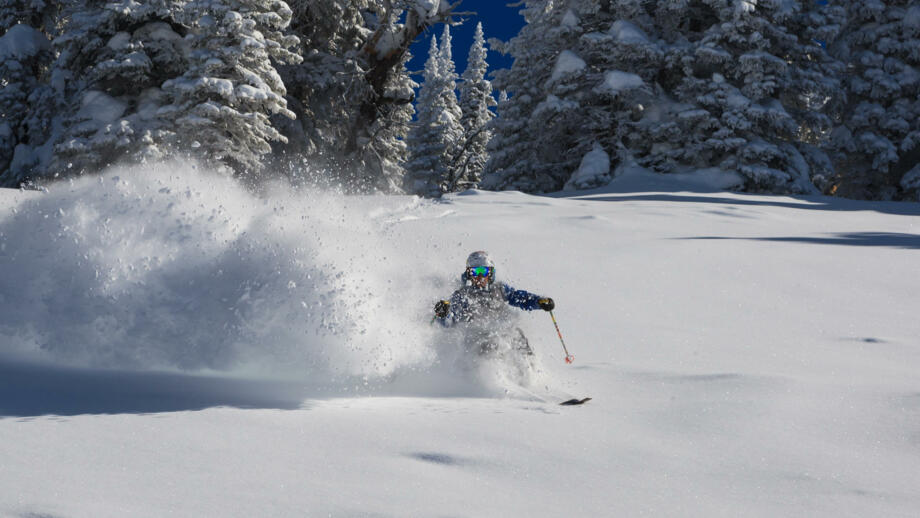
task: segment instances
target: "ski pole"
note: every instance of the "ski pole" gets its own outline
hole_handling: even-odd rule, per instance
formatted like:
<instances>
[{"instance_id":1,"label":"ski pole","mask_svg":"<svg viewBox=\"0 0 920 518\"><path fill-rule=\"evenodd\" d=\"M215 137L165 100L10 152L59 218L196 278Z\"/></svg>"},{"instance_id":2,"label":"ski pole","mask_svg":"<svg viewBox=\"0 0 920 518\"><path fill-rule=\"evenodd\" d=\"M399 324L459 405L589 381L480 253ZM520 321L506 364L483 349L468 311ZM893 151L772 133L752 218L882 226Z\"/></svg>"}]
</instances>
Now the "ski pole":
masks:
<instances>
[{"instance_id":1,"label":"ski pole","mask_svg":"<svg viewBox=\"0 0 920 518\"><path fill-rule=\"evenodd\" d=\"M573 355L569 354L557 322L552 311L548 311L551 317L557 332L559 338L563 348L566 355L565 359L566 363L570 364L573 363L574 357Z\"/></svg>"}]
</instances>

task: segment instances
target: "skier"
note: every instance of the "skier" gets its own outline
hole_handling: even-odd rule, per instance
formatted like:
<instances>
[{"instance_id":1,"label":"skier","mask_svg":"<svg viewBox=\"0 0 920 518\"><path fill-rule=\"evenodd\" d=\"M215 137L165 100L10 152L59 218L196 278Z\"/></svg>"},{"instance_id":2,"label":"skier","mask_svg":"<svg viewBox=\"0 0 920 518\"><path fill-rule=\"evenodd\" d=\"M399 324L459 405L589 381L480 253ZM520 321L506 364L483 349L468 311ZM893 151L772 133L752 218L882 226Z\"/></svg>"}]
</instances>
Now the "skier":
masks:
<instances>
[{"instance_id":1,"label":"skier","mask_svg":"<svg viewBox=\"0 0 920 518\"><path fill-rule=\"evenodd\" d=\"M536 295L523 290L516 290L504 283L495 281L495 268L494 263L486 251L476 251L469 255L466 262L466 268L462 276L463 286L456 290L449 299L439 301L434 308L436 317L444 327L450 327L460 324L464 325L469 334L468 344L478 348L480 354L487 354L497 350L501 341L510 342L512 348L526 355L532 355L533 352L521 330L515 327L513 332L508 324L514 321L508 308L513 306L528 311L539 309L551 311L555 306L552 298Z\"/></svg>"}]
</instances>

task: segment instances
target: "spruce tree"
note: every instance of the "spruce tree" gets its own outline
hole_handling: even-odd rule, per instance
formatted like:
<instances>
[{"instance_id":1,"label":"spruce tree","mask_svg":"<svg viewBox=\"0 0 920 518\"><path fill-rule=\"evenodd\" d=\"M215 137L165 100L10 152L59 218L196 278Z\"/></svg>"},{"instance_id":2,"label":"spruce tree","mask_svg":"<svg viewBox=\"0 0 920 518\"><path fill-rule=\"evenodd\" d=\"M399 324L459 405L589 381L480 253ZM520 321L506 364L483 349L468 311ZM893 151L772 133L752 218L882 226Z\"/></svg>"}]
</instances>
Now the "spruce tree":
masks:
<instances>
[{"instance_id":1,"label":"spruce tree","mask_svg":"<svg viewBox=\"0 0 920 518\"><path fill-rule=\"evenodd\" d=\"M447 173L445 159L447 152L439 119L438 100L441 77L440 54L436 37L432 35L428 58L425 64L416 104L416 121L412 124L408 137L408 150L411 158L407 164L404 188L407 192L428 197L437 197L441 195L440 183Z\"/></svg>"},{"instance_id":2,"label":"spruce tree","mask_svg":"<svg viewBox=\"0 0 920 518\"><path fill-rule=\"evenodd\" d=\"M402 192L403 177L405 173L405 165L409 158L407 139L415 111L414 103L414 89L419 86L410 77L405 65L412 58L411 54L406 53L400 66L390 77L386 85L386 94L392 101L381 105L380 112L368 130L369 142L363 149L361 163L363 163L366 178L365 182L384 192L393 193ZM400 98L403 102L395 102Z\"/></svg>"},{"instance_id":3,"label":"spruce tree","mask_svg":"<svg viewBox=\"0 0 920 518\"><path fill-rule=\"evenodd\" d=\"M622 141L631 131L636 106L648 98L652 91L650 84L658 72L657 60L660 53L639 28L616 18L609 2L571 0L562 2L528 1L523 12L528 23L517 37L498 48L516 58L511 69L496 72L496 82L501 89L512 92L511 99L499 105L499 116L494 125L496 135L491 144L492 157L483 182L484 187L544 192L562 189L578 169L586 155L623 158ZM601 174L592 179L583 176L578 183L582 188L595 186L610 179L608 175Z\"/></svg>"},{"instance_id":4,"label":"spruce tree","mask_svg":"<svg viewBox=\"0 0 920 518\"><path fill-rule=\"evenodd\" d=\"M844 80L847 102L843 110L843 124L834 131L833 141L837 171L835 182L837 193L850 197L880 199L917 199L920 187L920 71L920 6L909 0L874 0L866 2L847 2L848 22L839 39L831 45L832 52L849 66Z\"/></svg>"},{"instance_id":5,"label":"spruce tree","mask_svg":"<svg viewBox=\"0 0 920 518\"><path fill-rule=\"evenodd\" d=\"M406 160L404 136L406 128L405 117L411 114L414 93L407 88L412 82L404 67L410 46L417 37L437 23L449 22L454 5L446 1L416 0L393 2L389 0L290 0L294 12L291 29L302 41L304 61L301 65L281 67L280 71L288 88L291 109L298 114L298 120L283 125L283 132L290 137L290 143L280 148L292 155L306 157L306 161L331 181L353 191L398 191L405 170L400 165Z\"/></svg>"},{"instance_id":6,"label":"spruce tree","mask_svg":"<svg viewBox=\"0 0 920 518\"><path fill-rule=\"evenodd\" d=\"M759 192L817 192L812 181L814 164L823 163L818 149L830 126L830 120L823 110L827 100L837 89L835 64L812 35L802 29L810 8L779 0L707 0L689 4L679 18L680 9L673 4L660 6L668 15L657 18L663 22L669 18L684 20L684 25L670 26L670 36L674 44L666 50L663 92L677 103L661 104L655 118L639 124L644 129L630 145L642 164L666 172L715 166L740 174L744 190Z\"/></svg>"},{"instance_id":7,"label":"spruce tree","mask_svg":"<svg viewBox=\"0 0 920 518\"><path fill-rule=\"evenodd\" d=\"M463 145L463 127L461 122L463 116L457 94L457 83L459 78L452 56L452 38L450 32L450 25L445 24L440 45L438 58L440 69L438 87L435 102L441 134L441 139L445 147L444 159L446 174L440 181L442 192L448 192L448 185L460 176L460 162Z\"/></svg>"},{"instance_id":8,"label":"spruce tree","mask_svg":"<svg viewBox=\"0 0 920 518\"><path fill-rule=\"evenodd\" d=\"M40 0L8 0L0 4L0 186L18 186L43 173L53 153L51 141L53 118L60 108L50 82L54 53L50 42L60 34L60 10L63 3Z\"/></svg>"},{"instance_id":9,"label":"spruce tree","mask_svg":"<svg viewBox=\"0 0 920 518\"><path fill-rule=\"evenodd\" d=\"M171 100L171 105L158 112L171 123L176 148L203 159L211 167L248 178L257 178L262 168L261 158L271 151L270 142L287 140L270 122L271 115L278 114L292 118L296 116L287 107L285 97L286 89L273 63L295 63L301 58L289 50L298 44L297 38L284 33L292 14L286 3L279 0L192 0L181 10L181 21L190 28L188 69L180 77L165 82L162 87Z\"/></svg>"},{"instance_id":10,"label":"spruce tree","mask_svg":"<svg viewBox=\"0 0 920 518\"><path fill-rule=\"evenodd\" d=\"M462 113L461 124L463 128L462 148L455 159L455 177L449 180L447 189L453 191L477 186L481 180L482 171L488 159L487 145L491 138L491 130L488 126L495 115L489 108L496 105L492 92L491 82L485 78L488 70L487 57L482 25L478 22L474 35L473 43L470 48L467 67L462 76L463 80L460 84L460 105Z\"/></svg>"},{"instance_id":11,"label":"spruce tree","mask_svg":"<svg viewBox=\"0 0 920 518\"><path fill-rule=\"evenodd\" d=\"M3 29L4 33L0 38L0 107L0 186L17 186L27 180L38 160L36 149L44 144L48 137L53 106L51 89L46 82L52 57L51 44L46 33L26 23L15 23ZM14 16L4 17L2 21L15 21Z\"/></svg>"},{"instance_id":12,"label":"spruce tree","mask_svg":"<svg viewBox=\"0 0 920 518\"><path fill-rule=\"evenodd\" d=\"M424 196L437 197L447 191L450 180L456 177L455 166L462 144L463 129L460 123L462 116L456 93L456 82L457 76L452 58L449 26L445 25L440 47L433 36L423 75L424 81L420 88L417 105L417 119L409 136L410 161L407 167L406 191Z\"/></svg>"},{"instance_id":13,"label":"spruce tree","mask_svg":"<svg viewBox=\"0 0 920 518\"><path fill-rule=\"evenodd\" d=\"M500 108L485 187L539 191L560 190L590 152L593 164L601 155L610 157L613 166L633 161L663 173L718 167L738 174L740 188L752 191L787 192L816 192L812 179L829 174L829 161L823 151L840 91L836 79L841 69L816 40L833 36L835 19L820 14L816 6L776 0L671 0L651 3L641 0L530 0L523 11L527 24L516 38L498 47L516 58L510 70L496 72L496 86L513 94ZM579 186L596 186L610 178L602 173L592 182L580 174Z\"/></svg>"},{"instance_id":14,"label":"spruce tree","mask_svg":"<svg viewBox=\"0 0 920 518\"><path fill-rule=\"evenodd\" d=\"M60 96L61 113L55 125L61 129L52 137L55 144L53 159L45 175L68 175L97 170L120 160L136 161L161 159L166 153L164 146L170 131L156 112L165 101L160 87L164 81L181 73L184 61L183 37L175 29L183 32L175 17L184 4L180 1L163 0L141 3L124 0L120 2L96 1L70 4L64 14L67 22L54 44L59 54L53 68L51 84Z\"/></svg>"},{"instance_id":15,"label":"spruce tree","mask_svg":"<svg viewBox=\"0 0 920 518\"><path fill-rule=\"evenodd\" d=\"M517 36L506 42L492 40L492 48L514 58L511 68L495 71L495 85L509 94L508 100L498 105L498 116L492 126L494 136L488 146L490 159L486 166L481 186L488 189L515 189L529 192L560 189L564 180L553 173L553 166L538 156L538 136L552 130L552 126L542 128L531 124L531 116L540 104L548 99L543 85L551 78L552 65L567 46L566 38L568 31L558 29L563 13L553 7L554 3L547 0L528 0L521 11L526 23Z\"/></svg>"},{"instance_id":16,"label":"spruce tree","mask_svg":"<svg viewBox=\"0 0 920 518\"><path fill-rule=\"evenodd\" d=\"M4 0L0 5L0 33L4 33L15 25L24 25L32 28L46 35L56 35L60 19L59 15L62 6L68 2L44 0Z\"/></svg>"}]
</instances>

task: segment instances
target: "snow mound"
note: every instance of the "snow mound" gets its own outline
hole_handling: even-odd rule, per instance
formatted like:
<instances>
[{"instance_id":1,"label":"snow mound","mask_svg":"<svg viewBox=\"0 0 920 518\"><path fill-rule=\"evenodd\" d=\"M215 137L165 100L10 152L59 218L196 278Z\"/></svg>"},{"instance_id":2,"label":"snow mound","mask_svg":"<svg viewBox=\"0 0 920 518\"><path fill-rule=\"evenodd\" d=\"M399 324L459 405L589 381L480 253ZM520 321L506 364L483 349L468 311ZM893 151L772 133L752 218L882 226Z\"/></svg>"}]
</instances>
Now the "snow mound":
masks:
<instances>
[{"instance_id":1,"label":"snow mound","mask_svg":"<svg viewBox=\"0 0 920 518\"><path fill-rule=\"evenodd\" d=\"M405 264L411 263L419 248L399 250L378 220L393 211L394 198L368 197L359 200L327 193L279 191L262 200L228 178L193 170L193 166L172 164L133 170L115 170L101 176L52 185L47 193L25 197L0 222L0 334L4 337L0 360L25 360L67 365L147 370L226 371L245 374L306 378L323 383L384 378L402 366L430 364L432 355L426 320L412 309L426 307L431 286L421 286L424 268L416 268L413 276L404 276Z\"/></svg>"},{"instance_id":2,"label":"snow mound","mask_svg":"<svg viewBox=\"0 0 920 518\"><path fill-rule=\"evenodd\" d=\"M627 21L619 20L612 24L609 33L612 36L619 42L625 44L636 44L641 45L649 43L649 39L642 29L635 25Z\"/></svg>"},{"instance_id":3,"label":"snow mound","mask_svg":"<svg viewBox=\"0 0 920 518\"><path fill-rule=\"evenodd\" d=\"M560 24L562 27L577 28L579 23L579 20L576 14L570 9L565 13L565 14Z\"/></svg>"},{"instance_id":4,"label":"snow mound","mask_svg":"<svg viewBox=\"0 0 920 518\"><path fill-rule=\"evenodd\" d=\"M110 96L104 92L95 90L90 90L83 95L81 103L81 109L78 111L77 116L84 119L91 119L103 123L111 123L117 121L125 112L127 108L127 104L120 100Z\"/></svg>"},{"instance_id":5,"label":"snow mound","mask_svg":"<svg viewBox=\"0 0 920 518\"><path fill-rule=\"evenodd\" d=\"M583 70L586 66L586 62L573 52L568 50L560 52L553 70L551 80L555 81L564 76L570 74Z\"/></svg>"},{"instance_id":6,"label":"snow mound","mask_svg":"<svg viewBox=\"0 0 920 518\"><path fill-rule=\"evenodd\" d=\"M695 170L683 173L675 173L663 174L654 172L637 165L630 160L616 168L612 175L612 180L604 186L581 191L579 195L596 194L616 194L646 192L694 192L703 193L720 192L739 188L743 183L743 178L737 173L716 168Z\"/></svg>"},{"instance_id":7,"label":"snow mound","mask_svg":"<svg viewBox=\"0 0 920 518\"><path fill-rule=\"evenodd\" d=\"M565 185L564 190L568 191L582 189L589 189L605 185L610 182L611 178L609 173L611 168L610 158L601 145L595 142L591 151L584 156L577 171L571 177Z\"/></svg>"},{"instance_id":8,"label":"snow mound","mask_svg":"<svg viewBox=\"0 0 920 518\"><path fill-rule=\"evenodd\" d=\"M32 28L22 24L17 24L10 28L0 39L0 59L7 58L27 59L34 56L43 51L50 51L50 43L47 38L38 31Z\"/></svg>"},{"instance_id":9,"label":"snow mound","mask_svg":"<svg viewBox=\"0 0 920 518\"><path fill-rule=\"evenodd\" d=\"M904 28L910 30L915 35L920 34L920 6L914 6L909 8L902 21Z\"/></svg>"},{"instance_id":10,"label":"snow mound","mask_svg":"<svg viewBox=\"0 0 920 518\"><path fill-rule=\"evenodd\" d=\"M645 84L641 77L636 74L615 70L605 72L604 81L598 88L599 91L615 94L625 91L642 88Z\"/></svg>"}]
</instances>

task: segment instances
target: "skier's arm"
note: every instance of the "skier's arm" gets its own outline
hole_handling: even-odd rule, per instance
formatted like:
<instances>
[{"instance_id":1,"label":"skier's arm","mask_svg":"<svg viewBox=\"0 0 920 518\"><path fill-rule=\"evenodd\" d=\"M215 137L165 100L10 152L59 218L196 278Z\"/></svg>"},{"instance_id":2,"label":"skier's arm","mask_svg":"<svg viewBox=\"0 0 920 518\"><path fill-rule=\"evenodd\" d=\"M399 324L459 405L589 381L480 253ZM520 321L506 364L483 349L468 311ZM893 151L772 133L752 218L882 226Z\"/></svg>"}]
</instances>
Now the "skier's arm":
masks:
<instances>
[{"instance_id":1,"label":"skier's arm","mask_svg":"<svg viewBox=\"0 0 920 518\"><path fill-rule=\"evenodd\" d=\"M529 311L540 309L547 309L547 304L545 301L552 303L552 299L534 294L523 290L517 290L507 285L503 285L505 300L512 306Z\"/></svg>"},{"instance_id":2,"label":"skier's arm","mask_svg":"<svg viewBox=\"0 0 920 518\"><path fill-rule=\"evenodd\" d=\"M459 321L464 307L462 299L459 291L455 291L448 301L439 301L435 308L436 317L440 324L445 327L451 327Z\"/></svg>"}]
</instances>

